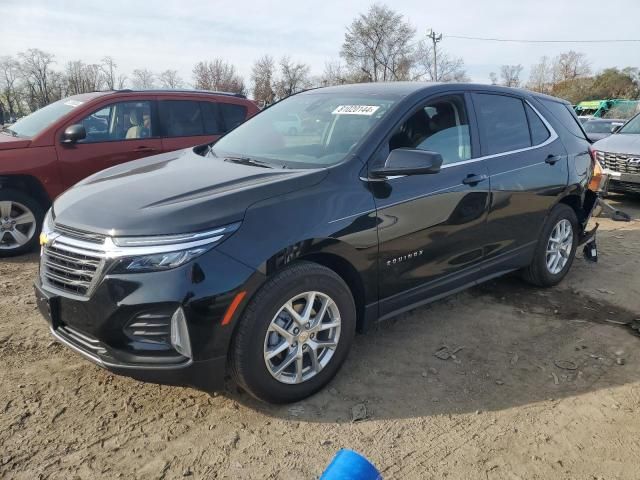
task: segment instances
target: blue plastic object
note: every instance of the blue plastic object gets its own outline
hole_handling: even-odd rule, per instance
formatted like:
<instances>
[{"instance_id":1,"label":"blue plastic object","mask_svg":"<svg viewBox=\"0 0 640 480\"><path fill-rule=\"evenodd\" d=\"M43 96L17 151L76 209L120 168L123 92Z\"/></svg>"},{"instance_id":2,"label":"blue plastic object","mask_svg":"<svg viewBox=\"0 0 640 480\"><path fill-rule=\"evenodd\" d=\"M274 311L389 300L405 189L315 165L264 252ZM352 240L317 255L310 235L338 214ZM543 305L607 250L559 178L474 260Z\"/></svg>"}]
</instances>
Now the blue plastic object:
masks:
<instances>
[{"instance_id":1,"label":"blue plastic object","mask_svg":"<svg viewBox=\"0 0 640 480\"><path fill-rule=\"evenodd\" d=\"M320 478L320 480L382 480L382 476L378 471L373 464L369 462L366 458L354 451L346 449L340 449Z\"/></svg>"}]
</instances>

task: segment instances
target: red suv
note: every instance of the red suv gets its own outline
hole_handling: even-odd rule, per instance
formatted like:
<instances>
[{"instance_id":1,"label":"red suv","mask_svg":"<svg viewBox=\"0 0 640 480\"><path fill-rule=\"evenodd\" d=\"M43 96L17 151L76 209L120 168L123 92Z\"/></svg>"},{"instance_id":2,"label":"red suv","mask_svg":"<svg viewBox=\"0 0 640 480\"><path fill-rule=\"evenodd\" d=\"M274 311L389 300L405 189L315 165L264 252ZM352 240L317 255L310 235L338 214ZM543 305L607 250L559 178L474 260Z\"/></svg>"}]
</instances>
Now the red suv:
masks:
<instances>
[{"instance_id":1,"label":"red suv","mask_svg":"<svg viewBox=\"0 0 640 480\"><path fill-rule=\"evenodd\" d=\"M45 107L3 129L0 135L0 257L20 254L35 248L44 215L52 200L68 188L91 174L115 165L147 156L212 142L256 113L258 109L255 103L239 95L200 91L141 91L122 90L116 91L87 93L66 98Z\"/></svg>"}]
</instances>

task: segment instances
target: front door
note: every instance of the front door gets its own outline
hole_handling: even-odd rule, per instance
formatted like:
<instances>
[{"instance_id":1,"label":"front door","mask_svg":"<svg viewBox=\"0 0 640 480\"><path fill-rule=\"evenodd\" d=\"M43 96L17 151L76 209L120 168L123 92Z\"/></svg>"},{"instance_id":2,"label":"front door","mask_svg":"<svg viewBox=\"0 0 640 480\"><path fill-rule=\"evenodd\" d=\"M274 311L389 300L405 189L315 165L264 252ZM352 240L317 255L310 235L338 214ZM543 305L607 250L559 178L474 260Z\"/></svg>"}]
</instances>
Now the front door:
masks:
<instances>
[{"instance_id":1,"label":"front door","mask_svg":"<svg viewBox=\"0 0 640 480\"><path fill-rule=\"evenodd\" d=\"M64 144L57 141L56 148L63 181L69 187L92 174L113 166L161 152L161 141L155 130L152 99L140 101L124 101L105 105L87 116L70 121L69 124L82 124L87 134L85 138L73 144Z\"/></svg>"},{"instance_id":2,"label":"front door","mask_svg":"<svg viewBox=\"0 0 640 480\"><path fill-rule=\"evenodd\" d=\"M380 315L384 317L408 305L414 304L449 290L457 283L464 284L483 258L483 238L489 201L489 180L485 162L473 158L478 156L476 140L472 141L476 131L471 125L467 100L463 94L453 94L426 101L403 122L390 137L388 146L375 159L385 159L389 151L395 148L413 148L439 152L444 159L440 173L390 178L383 182L370 182L377 208L379 244L379 277Z\"/></svg>"}]
</instances>

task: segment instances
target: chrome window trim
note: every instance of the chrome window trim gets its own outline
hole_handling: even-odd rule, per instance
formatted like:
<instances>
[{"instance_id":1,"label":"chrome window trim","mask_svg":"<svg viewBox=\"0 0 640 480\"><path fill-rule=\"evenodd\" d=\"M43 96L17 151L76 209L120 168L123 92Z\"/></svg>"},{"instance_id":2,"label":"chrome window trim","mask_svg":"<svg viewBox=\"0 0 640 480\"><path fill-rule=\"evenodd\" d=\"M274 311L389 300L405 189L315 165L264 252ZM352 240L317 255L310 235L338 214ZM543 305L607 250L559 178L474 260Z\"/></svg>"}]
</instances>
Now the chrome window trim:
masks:
<instances>
[{"instance_id":1,"label":"chrome window trim","mask_svg":"<svg viewBox=\"0 0 640 480\"><path fill-rule=\"evenodd\" d=\"M540 119L548 130L550 135L544 142L529 147L492 154L442 165L440 170L461 165L469 164L500 157L524 152L544 147L556 141L559 137L555 130L543 115L539 111L536 107L531 104L527 99L522 99L534 112ZM361 177L361 180L366 181L389 181L405 177L407 175L399 175L379 179L375 178L367 178Z\"/></svg>"}]
</instances>

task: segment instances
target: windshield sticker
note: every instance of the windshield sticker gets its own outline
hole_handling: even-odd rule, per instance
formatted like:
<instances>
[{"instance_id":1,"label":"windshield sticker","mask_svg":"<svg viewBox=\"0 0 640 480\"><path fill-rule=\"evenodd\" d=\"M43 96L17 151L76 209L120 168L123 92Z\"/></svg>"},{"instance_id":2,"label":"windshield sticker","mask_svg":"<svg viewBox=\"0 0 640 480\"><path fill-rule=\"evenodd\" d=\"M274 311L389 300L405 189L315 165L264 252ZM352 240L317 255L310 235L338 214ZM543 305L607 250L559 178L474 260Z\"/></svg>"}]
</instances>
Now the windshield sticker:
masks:
<instances>
[{"instance_id":1,"label":"windshield sticker","mask_svg":"<svg viewBox=\"0 0 640 480\"><path fill-rule=\"evenodd\" d=\"M374 114L380 107L379 106L361 105L339 105L331 114L338 115L365 115L370 116Z\"/></svg>"},{"instance_id":2,"label":"windshield sticker","mask_svg":"<svg viewBox=\"0 0 640 480\"><path fill-rule=\"evenodd\" d=\"M64 105L70 106L75 108L76 107L83 104L84 102L79 101L75 100L69 100L65 102Z\"/></svg>"}]
</instances>

